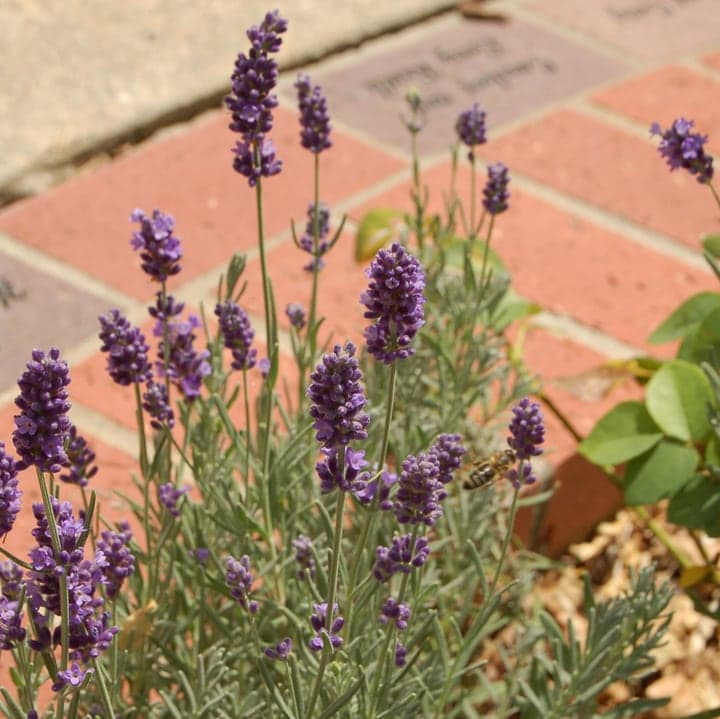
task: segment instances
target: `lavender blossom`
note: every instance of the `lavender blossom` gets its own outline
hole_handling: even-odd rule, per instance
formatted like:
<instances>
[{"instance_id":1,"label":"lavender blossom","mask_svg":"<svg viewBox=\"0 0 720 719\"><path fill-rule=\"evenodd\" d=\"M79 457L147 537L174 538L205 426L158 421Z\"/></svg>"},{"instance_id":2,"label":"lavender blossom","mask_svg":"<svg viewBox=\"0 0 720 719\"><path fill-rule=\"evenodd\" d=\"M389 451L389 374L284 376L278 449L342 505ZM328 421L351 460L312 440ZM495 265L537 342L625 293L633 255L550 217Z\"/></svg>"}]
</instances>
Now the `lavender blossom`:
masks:
<instances>
[{"instance_id":1,"label":"lavender blossom","mask_svg":"<svg viewBox=\"0 0 720 719\"><path fill-rule=\"evenodd\" d=\"M486 129L485 122L486 114L477 103L474 103L471 108L461 113L457 119L455 128L461 142L470 148L468 155L469 161L474 162L474 146L486 143Z\"/></svg>"},{"instance_id":2,"label":"lavender blossom","mask_svg":"<svg viewBox=\"0 0 720 719\"><path fill-rule=\"evenodd\" d=\"M15 460L5 452L5 444L0 441L0 538L4 537L12 528L21 506L20 501L22 494L18 487L18 481L17 477L18 471ZM2 573L0 573L0 579L4 580Z\"/></svg>"},{"instance_id":3,"label":"lavender blossom","mask_svg":"<svg viewBox=\"0 0 720 719\"><path fill-rule=\"evenodd\" d=\"M106 592L106 596L111 599L117 596L124 580L135 571L135 558L129 546L132 535L128 522L119 522L117 533L109 530L104 530L101 535L101 539L97 544L98 551L102 552L107 562L103 569L103 575Z\"/></svg>"},{"instance_id":4,"label":"lavender blossom","mask_svg":"<svg viewBox=\"0 0 720 719\"><path fill-rule=\"evenodd\" d=\"M487 167L488 177L483 193L484 197L483 204L487 212L493 216L499 214L508 208L508 200L511 194L506 190L509 183L508 169L503 163L499 162L495 164Z\"/></svg>"},{"instance_id":5,"label":"lavender blossom","mask_svg":"<svg viewBox=\"0 0 720 719\"><path fill-rule=\"evenodd\" d=\"M442 515L441 501L446 495L443 484L440 480L440 465L437 457L433 452L422 453L417 456L410 455L402 462L402 470L398 479L399 487L394 499L393 510L397 521L402 524L424 524L432 527Z\"/></svg>"},{"instance_id":6,"label":"lavender blossom","mask_svg":"<svg viewBox=\"0 0 720 719\"><path fill-rule=\"evenodd\" d=\"M25 639L26 631L21 625L22 619L22 608L18 601L9 599L4 596L0 596L0 650L10 650Z\"/></svg>"},{"instance_id":7,"label":"lavender blossom","mask_svg":"<svg viewBox=\"0 0 720 719\"><path fill-rule=\"evenodd\" d=\"M108 352L107 370L113 380L117 383L124 386L148 380L152 374L147 355L149 349L144 336L140 330L132 325L118 310L114 308L105 316L98 317L101 327L99 337L102 342L101 351Z\"/></svg>"},{"instance_id":8,"label":"lavender blossom","mask_svg":"<svg viewBox=\"0 0 720 719\"><path fill-rule=\"evenodd\" d=\"M399 631L404 631L407 627L411 612L410 608L405 604L397 602L391 595L382 606L379 620L381 624L386 624L391 621Z\"/></svg>"},{"instance_id":9,"label":"lavender blossom","mask_svg":"<svg viewBox=\"0 0 720 719\"><path fill-rule=\"evenodd\" d=\"M89 480L96 474L98 470L97 466L93 466L96 456L88 444L84 437L78 434L76 426L72 425L69 434L69 439L66 450L68 461L66 467L66 471L58 476L64 482L83 487L87 486Z\"/></svg>"},{"instance_id":10,"label":"lavender blossom","mask_svg":"<svg viewBox=\"0 0 720 719\"><path fill-rule=\"evenodd\" d=\"M157 291L155 305L148 307L148 314L157 320L156 326L172 322L174 318L178 316L183 312L185 305L183 302L177 302L172 295L166 295L161 291Z\"/></svg>"},{"instance_id":11,"label":"lavender blossom","mask_svg":"<svg viewBox=\"0 0 720 719\"><path fill-rule=\"evenodd\" d=\"M394 575L398 573L408 574L414 567L420 567L425 563L429 554L429 544L426 537L417 537L413 546L411 546L412 534L397 535L393 539L390 547L380 546L376 547L376 560L372 570L373 575L379 583L386 582Z\"/></svg>"},{"instance_id":12,"label":"lavender blossom","mask_svg":"<svg viewBox=\"0 0 720 719\"><path fill-rule=\"evenodd\" d=\"M0 587L2 596L11 601L16 601L21 597L23 586L24 573L21 567L11 561L0 562Z\"/></svg>"},{"instance_id":13,"label":"lavender blossom","mask_svg":"<svg viewBox=\"0 0 720 719\"><path fill-rule=\"evenodd\" d=\"M292 639L288 637L279 642L275 647L269 647L264 650L264 654L269 658L274 660L287 661L288 658L292 650Z\"/></svg>"},{"instance_id":14,"label":"lavender blossom","mask_svg":"<svg viewBox=\"0 0 720 719\"><path fill-rule=\"evenodd\" d=\"M438 478L442 484L446 484L452 481L454 473L462 464L462 458L467 451L461 443L461 436L458 434L440 434L431 447L429 453L434 454L437 459L439 466L439 471Z\"/></svg>"},{"instance_id":15,"label":"lavender blossom","mask_svg":"<svg viewBox=\"0 0 720 719\"><path fill-rule=\"evenodd\" d=\"M536 481L536 477L532 472L530 458L542 455L545 430L543 416L539 404L526 397L519 401L512 411L513 417L509 426L510 435L507 440L509 446L515 453L522 466L521 475L518 469L511 469L506 475L516 488L523 484L530 484Z\"/></svg>"},{"instance_id":16,"label":"lavender blossom","mask_svg":"<svg viewBox=\"0 0 720 719\"><path fill-rule=\"evenodd\" d=\"M161 338L159 345L158 354L160 360L156 364L157 373L161 376L168 376L181 392L186 400L190 402L197 398L200 394L203 378L211 373L211 367L207 360L210 355L207 349L199 352L192 347L195 339L194 330L200 326L200 320L194 315L190 315L187 321L157 322L152 334ZM165 363L167 358L167 368Z\"/></svg>"},{"instance_id":17,"label":"lavender blossom","mask_svg":"<svg viewBox=\"0 0 720 719\"><path fill-rule=\"evenodd\" d=\"M394 660L395 666L399 668L405 666L407 659L407 649L402 643L398 642L396 644Z\"/></svg>"},{"instance_id":18,"label":"lavender blossom","mask_svg":"<svg viewBox=\"0 0 720 719\"><path fill-rule=\"evenodd\" d=\"M181 510L180 501L188 492L190 488L188 484L178 489L171 481L158 486L158 499L173 518L179 518Z\"/></svg>"},{"instance_id":19,"label":"lavender blossom","mask_svg":"<svg viewBox=\"0 0 720 719\"><path fill-rule=\"evenodd\" d=\"M292 545L295 550L295 560L298 566L297 575L298 579L303 580L307 578L314 578L316 570L316 564L313 551L311 539L304 535L300 535L292 541Z\"/></svg>"},{"instance_id":20,"label":"lavender blossom","mask_svg":"<svg viewBox=\"0 0 720 719\"><path fill-rule=\"evenodd\" d=\"M344 471L341 477L338 459L338 449L334 447L330 448L323 447L321 451L325 455L325 459L316 464L316 470L321 482L321 493L326 494L336 490L347 492L357 489L361 491L365 486L370 476L369 472L363 471L369 464L365 459L365 450L356 451L349 447L343 447L339 450L345 452Z\"/></svg>"},{"instance_id":21,"label":"lavender blossom","mask_svg":"<svg viewBox=\"0 0 720 719\"><path fill-rule=\"evenodd\" d=\"M289 303L286 308L286 314L292 327L299 331L305 327L307 321L305 309L299 303Z\"/></svg>"},{"instance_id":22,"label":"lavender blossom","mask_svg":"<svg viewBox=\"0 0 720 719\"><path fill-rule=\"evenodd\" d=\"M134 209L130 216L130 221L140 223L140 230L133 233L131 243L133 249L140 250L140 255L142 262L141 267L153 280L163 283L171 276L178 274L181 270L180 261L183 255L180 244L180 239L173 235L174 223L173 217L155 209L149 219L141 209Z\"/></svg>"},{"instance_id":23,"label":"lavender blossom","mask_svg":"<svg viewBox=\"0 0 720 719\"><path fill-rule=\"evenodd\" d=\"M224 303L216 305L215 314L219 319L220 332L224 342L224 346L232 351L233 360L231 367L237 370L246 370L255 367L257 350L250 347L255 335L246 313L240 308L238 304L227 299Z\"/></svg>"},{"instance_id":24,"label":"lavender blossom","mask_svg":"<svg viewBox=\"0 0 720 719\"><path fill-rule=\"evenodd\" d=\"M662 138L658 148L661 156L665 158L671 171L679 168L683 168L693 175L697 175L697 181L701 183L709 183L713 176L713 158L705 153L703 148L708 137L691 131L695 122L680 118L674 121L669 129L663 130L657 122L652 123L650 130L651 135L658 135Z\"/></svg>"},{"instance_id":25,"label":"lavender blossom","mask_svg":"<svg viewBox=\"0 0 720 719\"><path fill-rule=\"evenodd\" d=\"M326 204L321 202L317 208L317 219L316 221L315 203L309 203L307 211L307 220L305 232L298 242L300 248L312 256L312 260L302 268L307 272L320 271L326 265L323 256L330 248L330 243L324 239L328 236L330 212ZM317 231L317 245L314 237ZM314 225L317 221L317 230Z\"/></svg>"},{"instance_id":26,"label":"lavender blossom","mask_svg":"<svg viewBox=\"0 0 720 719\"><path fill-rule=\"evenodd\" d=\"M295 85L297 92L300 115L300 123L302 127L301 136L301 145L316 155L333 145L329 137L331 129L327 107L327 101L318 85L312 86L310 77L302 72L297 78Z\"/></svg>"},{"instance_id":27,"label":"lavender blossom","mask_svg":"<svg viewBox=\"0 0 720 719\"><path fill-rule=\"evenodd\" d=\"M268 357L263 357L258 361L257 365L259 369L264 380L268 377L271 367L271 363Z\"/></svg>"},{"instance_id":28,"label":"lavender blossom","mask_svg":"<svg viewBox=\"0 0 720 719\"><path fill-rule=\"evenodd\" d=\"M53 691L58 692L68 686L75 688L81 687L87 675L94 670L86 670L76 663L71 663L69 670L61 670L57 672L57 679L52 686Z\"/></svg>"},{"instance_id":29,"label":"lavender blossom","mask_svg":"<svg viewBox=\"0 0 720 719\"><path fill-rule=\"evenodd\" d=\"M239 561L230 555L226 559L226 573L225 578L226 584L230 590L231 596L237 600L239 604L251 614L255 614L258 608L258 602L254 601L248 601L248 596L250 592L253 579L250 569L250 560L247 555L243 555Z\"/></svg>"},{"instance_id":30,"label":"lavender blossom","mask_svg":"<svg viewBox=\"0 0 720 719\"><path fill-rule=\"evenodd\" d=\"M170 406L167 388L164 384L155 382L151 379L146 386L146 390L142 396L142 406L148 413L151 418L151 425L155 430L160 430L166 427L171 430L175 424L174 413L172 407Z\"/></svg>"},{"instance_id":31,"label":"lavender blossom","mask_svg":"<svg viewBox=\"0 0 720 719\"><path fill-rule=\"evenodd\" d=\"M368 271L369 283L368 289L361 294L360 301L367 308L363 317L374 320L373 324L365 329L364 335L368 350L376 359L390 365L395 359L407 358L414 353L411 343L416 333L424 323L424 302L425 275L419 261L397 242L388 249L379 250Z\"/></svg>"},{"instance_id":32,"label":"lavender blossom","mask_svg":"<svg viewBox=\"0 0 720 719\"><path fill-rule=\"evenodd\" d=\"M328 602L324 602L319 604L313 604L314 613L310 616L310 622L316 634L309 642L309 646L312 651L321 651L323 647L323 635L327 636L330 640L331 646L335 649L339 648L343 642L342 638L338 634L344 625L344 619L339 613L338 604L334 602L331 617L331 624L329 633L326 628L328 620L327 614Z\"/></svg>"},{"instance_id":33,"label":"lavender blossom","mask_svg":"<svg viewBox=\"0 0 720 719\"><path fill-rule=\"evenodd\" d=\"M232 115L231 130L241 134L243 138L233 151L236 156L233 165L237 172L248 178L250 186L255 186L259 177L277 174L281 168L281 162L275 159L273 144L264 136L272 129L272 111L277 105L277 97L272 93L277 82L278 72L277 62L268 55L279 50L281 43L280 35L287 30L287 22L279 16L277 11L267 13L261 25L252 27L246 32L251 45L247 55L241 52L237 57L232 78L232 92L224 100Z\"/></svg>"},{"instance_id":34,"label":"lavender blossom","mask_svg":"<svg viewBox=\"0 0 720 719\"><path fill-rule=\"evenodd\" d=\"M64 447L71 425L67 413L70 408L66 387L71 382L66 361L61 360L59 350L52 347L47 356L42 350L32 350L32 360L26 364L26 370L18 381L21 393L14 401L21 413L15 417L14 445L22 460L15 465L19 471L33 465L41 472L57 472L68 462Z\"/></svg>"},{"instance_id":35,"label":"lavender blossom","mask_svg":"<svg viewBox=\"0 0 720 719\"><path fill-rule=\"evenodd\" d=\"M314 420L317 441L325 448L330 448L347 445L351 440L361 440L367 438L367 427L369 423L369 417L363 409L367 401L359 381L362 376L356 356L356 348L349 340L342 349L338 344L334 347L333 352L323 356L322 361L311 375L311 382L307 390L307 395L313 403L310 409L310 415Z\"/></svg>"}]
</instances>

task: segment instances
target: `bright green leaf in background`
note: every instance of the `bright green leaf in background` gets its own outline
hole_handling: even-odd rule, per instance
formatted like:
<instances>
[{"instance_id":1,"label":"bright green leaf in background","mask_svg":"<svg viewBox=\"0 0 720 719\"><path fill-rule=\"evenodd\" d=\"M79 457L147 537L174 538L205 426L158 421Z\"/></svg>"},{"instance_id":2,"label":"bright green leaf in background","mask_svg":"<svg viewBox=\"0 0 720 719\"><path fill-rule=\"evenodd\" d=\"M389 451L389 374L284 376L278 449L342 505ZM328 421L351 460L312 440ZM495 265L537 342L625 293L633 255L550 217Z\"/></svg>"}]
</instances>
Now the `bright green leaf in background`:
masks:
<instances>
[{"instance_id":1,"label":"bright green leaf in background","mask_svg":"<svg viewBox=\"0 0 720 719\"><path fill-rule=\"evenodd\" d=\"M403 213L390 209L379 208L371 210L364 215L357 228L355 243L355 261L364 262L374 257L378 250L399 238L400 229L404 226Z\"/></svg>"},{"instance_id":2,"label":"bright green leaf in background","mask_svg":"<svg viewBox=\"0 0 720 719\"><path fill-rule=\"evenodd\" d=\"M720 306L710 312L704 319L691 333L687 335L678 354L679 358L688 360L694 364L699 364L703 362L712 361L714 357L720 357Z\"/></svg>"},{"instance_id":3,"label":"bright green leaf in background","mask_svg":"<svg viewBox=\"0 0 720 719\"><path fill-rule=\"evenodd\" d=\"M703 237L702 242L703 248L705 252L715 258L720 259L720 234L711 234Z\"/></svg>"},{"instance_id":4,"label":"bright green leaf in background","mask_svg":"<svg viewBox=\"0 0 720 719\"><path fill-rule=\"evenodd\" d=\"M668 521L693 529L703 530L709 535L715 537L720 536L720 482L713 478L695 475L690 482L672 497L668 507Z\"/></svg>"},{"instance_id":5,"label":"bright green leaf in background","mask_svg":"<svg viewBox=\"0 0 720 719\"><path fill-rule=\"evenodd\" d=\"M643 403L635 401L627 401L619 404L598 421L591 433L579 446L579 451L592 462L599 465L615 465L629 460L645 452L656 444L663 437L662 432L652 419Z\"/></svg>"},{"instance_id":6,"label":"bright green leaf in background","mask_svg":"<svg viewBox=\"0 0 720 719\"><path fill-rule=\"evenodd\" d=\"M709 381L700 368L683 360L672 360L659 369L647 385L646 394L646 404L648 412L657 425L668 435L683 441L701 442L706 439L711 429L708 417L708 406L715 401Z\"/></svg>"},{"instance_id":7,"label":"bright green leaf in background","mask_svg":"<svg viewBox=\"0 0 720 719\"><path fill-rule=\"evenodd\" d=\"M685 337L702 322L709 313L716 309L720 308L720 293L706 291L695 295L686 301L669 316L662 323L650 336L648 340L651 344L659 344Z\"/></svg>"},{"instance_id":8,"label":"bright green leaf in background","mask_svg":"<svg viewBox=\"0 0 720 719\"><path fill-rule=\"evenodd\" d=\"M624 477L625 502L629 505L639 505L650 504L673 495L689 482L699 461L699 455L695 449L669 440L662 440L649 451L629 462Z\"/></svg>"}]
</instances>

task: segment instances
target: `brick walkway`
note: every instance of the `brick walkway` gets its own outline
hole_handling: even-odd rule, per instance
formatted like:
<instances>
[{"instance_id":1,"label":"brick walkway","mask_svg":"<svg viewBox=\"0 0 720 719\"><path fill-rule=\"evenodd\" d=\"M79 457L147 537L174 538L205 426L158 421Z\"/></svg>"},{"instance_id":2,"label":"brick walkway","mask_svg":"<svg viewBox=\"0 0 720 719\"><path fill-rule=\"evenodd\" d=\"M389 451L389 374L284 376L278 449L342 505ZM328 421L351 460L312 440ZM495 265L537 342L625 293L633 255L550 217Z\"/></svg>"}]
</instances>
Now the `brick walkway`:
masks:
<instances>
[{"instance_id":1,"label":"brick walkway","mask_svg":"<svg viewBox=\"0 0 720 719\"><path fill-rule=\"evenodd\" d=\"M487 109L490 142L480 148L483 161L503 161L511 168L511 209L498 219L493 243L513 273L516 290L545 307L526 339L527 364L547 380L547 392L584 433L615 402L630 395L629 387L600 402L585 402L552 380L588 370L606 359L648 351L647 335L672 308L691 294L717 285L699 257L699 235L718 230L718 212L709 193L685 173L668 173L647 133L653 119L666 126L678 115L695 119L699 130L710 135L712 152L720 151L720 20L716 0L619 0L585 3L580 14L576 0L509 2L507 23L467 21L454 14L442 16L306 68L326 91L334 124L334 148L322 155L321 197L331 205L336 220L345 211L354 222L372 205L410 209L408 143L398 115L407 86L414 85L434 108L420 144L432 203L439 206L450 168L447 151L456 114L476 100ZM129 243L132 226L126 218L134 207L173 213L185 253L184 268L172 286L173 293L193 305L212 302L218 276L232 251L247 250L249 287L245 300L258 328L262 325L253 191L232 171L227 113L217 110L145 142L43 194L0 210L0 274L24 295L0 311L0 439L10 442L16 381L33 347L59 346L71 363L73 420L96 447L101 471L96 481L106 510L113 505L108 490L128 488L134 448L132 396L106 378L97 338L97 315L117 306L140 322L154 288L144 279ZM290 217L302 225L311 185L312 157L300 147L292 89L294 75L281 78L281 102L272 136L286 169L264 184L270 267L280 309L292 300L307 304L310 285L288 231ZM556 421L551 423L550 442L565 498L551 514L574 502L578 514L551 539L555 546L575 537L588 522L583 507L596 519L611 510L618 497L574 455L573 440ZM349 231L331 255L322 278L321 304L337 337L358 336L362 326L357 298L366 280L352 258L352 235Z\"/></svg>"}]
</instances>

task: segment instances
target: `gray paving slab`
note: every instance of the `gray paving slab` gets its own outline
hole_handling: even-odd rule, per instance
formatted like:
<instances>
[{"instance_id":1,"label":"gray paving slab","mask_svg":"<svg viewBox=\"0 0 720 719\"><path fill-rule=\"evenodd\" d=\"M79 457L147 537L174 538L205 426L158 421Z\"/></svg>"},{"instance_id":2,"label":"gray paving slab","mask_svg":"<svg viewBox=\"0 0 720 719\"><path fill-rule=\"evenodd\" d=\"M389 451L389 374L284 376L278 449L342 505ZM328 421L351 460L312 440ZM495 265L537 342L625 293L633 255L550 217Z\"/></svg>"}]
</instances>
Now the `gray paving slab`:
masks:
<instances>
[{"instance_id":1,"label":"gray paving slab","mask_svg":"<svg viewBox=\"0 0 720 719\"><path fill-rule=\"evenodd\" d=\"M267 0L55 0L0 0L0 159L0 200L42 188L51 170L81 155L142 133L149 127L188 117L193 111L216 102L227 89L235 55L247 45L244 29L261 21L266 11L277 5ZM285 66L306 62L452 6L455 0L396 0L380 3L375 0L289 0L279 3L282 15L288 18L291 25L279 60Z\"/></svg>"},{"instance_id":2,"label":"gray paving slab","mask_svg":"<svg viewBox=\"0 0 720 719\"><path fill-rule=\"evenodd\" d=\"M454 125L459 112L478 102L487 113L488 128L521 118L550 104L623 75L628 71L628 65L620 59L593 49L543 27L514 18L509 13L507 23L479 23L453 15L431 21L424 29L381 40L344 56L333 69L333 61L318 67L312 78L321 84L327 96L332 116L386 144L403 148L409 145L408 134L400 117L406 92L412 88L418 90L427 108L426 126L419 139L420 152L439 152L454 142ZM284 78L283 97L291 97L290 81Z\"/></svg>"}]
</instances>

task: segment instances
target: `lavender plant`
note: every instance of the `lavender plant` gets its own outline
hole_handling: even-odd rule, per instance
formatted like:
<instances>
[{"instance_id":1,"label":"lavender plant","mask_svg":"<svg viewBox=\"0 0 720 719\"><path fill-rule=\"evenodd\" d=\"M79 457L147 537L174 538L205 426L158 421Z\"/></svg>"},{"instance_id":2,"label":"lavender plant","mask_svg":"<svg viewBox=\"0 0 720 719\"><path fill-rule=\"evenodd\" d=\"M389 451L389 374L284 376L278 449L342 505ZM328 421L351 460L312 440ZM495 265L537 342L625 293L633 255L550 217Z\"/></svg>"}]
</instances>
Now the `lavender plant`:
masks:
<instances>
[{"instance_id":1,"label":"lavender plant","mask_svg":"<svg viewBox=\"0 0 720 719\"><path fill-rule=\"evenodd\" d=\"M139 224L130 241L156 291L147 311L155 326L149 339L116 309L100 318L100 339L110 379L135 396L139 463L135 495L126 498L133 521L95 532L92 451L67 418L69 371L57 350L35 351L21 380L12 458L0 444L0 533L10 532L20 504L17 470L36 465L43 502L35 506L34 547L25 561L0 548L11 562L0 566L0 648L14 654L16 695L2 687L0 709L14 719L40 716L37 689L46 680L54 693L48 717L289 717L470 717L483 706L504 717L531 706L558 707L553 694L540 695L533 683L548 660L527 636L537 637L536 625L522 635L530 655L508 663L507 677L486 678L478 658L485 644L507 623L530 624L519 602L531 589L533 576L525 554L510 552L516 509L537 500L520 492L535 479L533 460L543 449L545 427L538 404L523 396L524 378L507 358L503 329L520 311L508 301L508 279L489 250L492 221L508 207L507 167L491 165L483 200L490 227L483 241L472 209L467 237L458 238L456 196L450 196L447 219L426 218L418 162L414 157L415 233L374 251L366 289L358 299L366 321L361 348L342 338L319 352L317 288L325 256L339 239L342 224L329 241L329 212L319 199L320 153L331 148L327 102L307 76L297 78L302 145L314 155L315 179L307 226L296 246L311 257L309 311L296 303L286 308L301 387L297 402L278 394L279 334L263 229L263 184L282 169L270 140L278 52L287 23L276 10L247 32L251 48L237 57L228 104L238 141L232 164L256 195L265 321L265 357L242 301L245 261L236 254L219 283L215 301L216 331L174 299L169 285L182 271L182 250L171 215L134 210L130 220ZM513 464L487 491L461 493L458 480L466 456L481 446L514 405L506 439ZM634 634L616 633L601 651L633 658L612 676L624 680L647 663L647 652L660 635L655 621L664 604L659 599L633 624ZM485 140L485 115L476 105L458 121L458 131L475 163L475 147ZM586 664L564 667L563 678L593 699L599 690L579 681L600 655L588 644ZM70 482L91 491L80 514L64 498ZM411 103L413 141L421 128L421 101ZM647 578L643 595L656 596ZM261 385L253 397L249 376ZM626 613L634 597L618 605Z\"/></svg>"}]
</instances>

